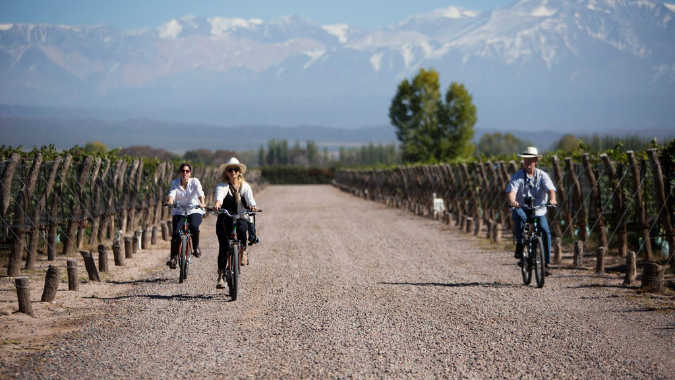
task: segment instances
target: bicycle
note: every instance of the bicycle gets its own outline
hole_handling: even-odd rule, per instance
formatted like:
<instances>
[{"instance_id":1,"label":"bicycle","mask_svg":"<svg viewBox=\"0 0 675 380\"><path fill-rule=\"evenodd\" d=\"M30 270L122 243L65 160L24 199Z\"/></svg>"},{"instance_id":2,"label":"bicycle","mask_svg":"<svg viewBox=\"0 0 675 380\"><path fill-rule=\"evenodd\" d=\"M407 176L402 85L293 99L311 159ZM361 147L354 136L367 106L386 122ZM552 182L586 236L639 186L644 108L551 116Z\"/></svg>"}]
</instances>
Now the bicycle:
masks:
<instances>
[{"instance_id":1,"label":"bicycle","mask_svg":"<svg viewBox=\"0 0 675 380\"><path fill-rule=\"evenodd\" d=\"M175 202L173 205L163 205L167 208L177 208L183 212L182 216L184 219L183 227L180 231L181 244L179 254L179 283L183 283L188 277L189 267L190 261L192 257L191 240L191 234L189 229L188 216L190 211L196 209L203 209L202 207L193 205L187 206L182 206Z\"/></svg>"},{"instance_id":2,"label":"bicycle","mask_svg":"<svg viewBox=\"0 0 675 380\"><path fill-rule=\"evenodd\" d=\"M240 242L237 238L237 220L241 219L244 215L248 215L255 216L258 212L262 212L261 208L255 212L247 210L233 214L226 210L221 208L221 209L212 211L212 215L223 214L232 218L232 234L231 238L228 242L229 245L225 273L227 285L230 290L230 295L233 301L236 301L238 296L238 283L241 267L241 263L243 252L246 248L241 246Z\"/></svg>"},{"instance_id":3,"label":"bicycle","mask_svg":"<svg viewBox=\"0 0 675 380\"><path fill-rule=\"evenodd\" d=\"M534 269L537 288L543 288L545 281L545 275L546 267L545 256L543 241L543 233L540 229L535 218L535 212L540 209L548 207L555 208L555 205L548 204L540 206L533 206L534 202L534 197L526 197L524 201L525 204L514 207L523 209L527 215L527 220L523 228L523 238L524 242L523 249L523 256L521 260L518 264L521 268L521 273L524 285L529 285L531 282L532 272Z\"/></svg>"}]
</instances>

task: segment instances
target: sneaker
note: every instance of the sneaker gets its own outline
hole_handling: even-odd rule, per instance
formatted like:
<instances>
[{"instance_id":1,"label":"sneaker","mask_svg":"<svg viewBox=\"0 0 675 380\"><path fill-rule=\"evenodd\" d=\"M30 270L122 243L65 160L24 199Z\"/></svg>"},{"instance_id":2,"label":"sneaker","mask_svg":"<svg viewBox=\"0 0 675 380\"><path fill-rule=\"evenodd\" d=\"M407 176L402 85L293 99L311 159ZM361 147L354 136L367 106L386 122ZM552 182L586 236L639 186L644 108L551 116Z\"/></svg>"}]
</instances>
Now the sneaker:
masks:
<instances>
[{"instance_id":1,"label":"sneaker","mask_svg":"<svg viewBox=\"0 0 675 380\"><path fill-rule=\"evenodd\" d=\"M517 259L522 259L523 257L524 244L517 244L516 247L516 249L514 254L514 258Z\"/></svg>"},{"instance_id":2,"label":"sneaker","mask_svg":"<svg viewBox=\"0 0 675 380\"><path fill-rule=\"evenodd\" d=\"M201 252L200 248L196 247L195 248L193 252L193 256L197 258L200 258L201 256Z\"/></svg>"},{"instance_id":3,"label":"sneaker","mask_svg":"<svg viewBox=\"0 0 675 380\"><path fill-rule=\"evenodd\" d=\"M259 239L254 235L250 235L248 239L248 245L251 246L254 244L255 244L259 243Z\"/></svg>"},{"instance_id":4,"label":"sneaker","mask_svg":"<svg viewBox=\"0 0 675 380\"><path fill-rule=\"evenodd\" d=\"M170 267L170 269L176 269L177 267L177 262L176 258L172 258L168 261L167 261L166 265Z\"/></svg>"},{"instance_id":5,"label":"sneaker","mask_svg":"<svg viewBox=\"0 0 675 380\"><path fill-rule=\"evenodd\" d=\"M223 273L219 273L218 276L217 284L216 288L219 289L224 289L226 286L224 279L224 275Z\"/></svg>"}]
</instances>

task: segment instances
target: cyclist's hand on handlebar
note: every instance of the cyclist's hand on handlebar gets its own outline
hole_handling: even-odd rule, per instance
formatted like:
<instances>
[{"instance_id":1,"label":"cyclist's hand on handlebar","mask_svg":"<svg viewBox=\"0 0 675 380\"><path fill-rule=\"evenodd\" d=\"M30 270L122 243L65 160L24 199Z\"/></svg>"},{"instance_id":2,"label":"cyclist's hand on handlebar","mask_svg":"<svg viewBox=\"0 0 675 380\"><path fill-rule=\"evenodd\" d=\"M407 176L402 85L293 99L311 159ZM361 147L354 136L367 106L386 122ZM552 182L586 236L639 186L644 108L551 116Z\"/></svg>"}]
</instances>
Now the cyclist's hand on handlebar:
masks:
<instances>
[{"instance_id":1,"label":"cyclist's hand on handlebar","mask_svg":"<svg viewBox=\"0 0 675 380\"><path fill-rule=\"evenodd\" d=\"M202 203L199 204L199 207L204 208L206 207L206 204L202 202Z\"/></svg>"},{"instance_id":2,"label":"cyclist's hand on handlebar","mask_svg":"<svg viewBox=\"0 0 675 380\"><path fill-rule=\"evenodd\" d=\"M512 201L514 202L511 202L510 206L513 207L518 207L519 205L520 204L516 201Z\"/></svg>"},{"instance_id":3,"label":"cyclist's hand on handlebar","mask_svg":"<svg viewBox=\"0 0 675 380\"><path fill-rule=\"evenodd\" d=\"M253 212L257 212L259 210L256 206L252 206L254 207L251 207L251 211Z\"/></svg>"}]
</instances>

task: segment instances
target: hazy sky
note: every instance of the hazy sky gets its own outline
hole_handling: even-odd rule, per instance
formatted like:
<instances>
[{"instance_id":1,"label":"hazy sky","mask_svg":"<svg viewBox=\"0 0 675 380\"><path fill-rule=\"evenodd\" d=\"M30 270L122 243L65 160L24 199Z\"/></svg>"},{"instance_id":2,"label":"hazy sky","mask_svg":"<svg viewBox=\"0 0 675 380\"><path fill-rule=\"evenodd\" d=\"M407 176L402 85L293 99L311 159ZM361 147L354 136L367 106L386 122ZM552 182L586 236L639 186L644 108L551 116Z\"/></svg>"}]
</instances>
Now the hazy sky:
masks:
<instances>
[{"instance_id":1,"label":"hazy sky","mask_svg":"<svg viewBox=\"0 0 675 380\"><path fill-rule=\"evenodd\" d=\"M487 10L511 5L517 0L424 0L415 2L408 0L342 0L329 2L318 0L250 0L246 1L222 0L0 0L0 23L46 23L74 25L79 24L103 24L110 25L126 30L140 29L146 27L156 27L174 18L187 15L250 18L259 18L266 22L282 16L295 14L305 16L315 23L324 24L346 23L368 31L391 25L403 20L409 15L427 13L436 9L454 5L469 10Z\"/></svg>"}]
</instances>

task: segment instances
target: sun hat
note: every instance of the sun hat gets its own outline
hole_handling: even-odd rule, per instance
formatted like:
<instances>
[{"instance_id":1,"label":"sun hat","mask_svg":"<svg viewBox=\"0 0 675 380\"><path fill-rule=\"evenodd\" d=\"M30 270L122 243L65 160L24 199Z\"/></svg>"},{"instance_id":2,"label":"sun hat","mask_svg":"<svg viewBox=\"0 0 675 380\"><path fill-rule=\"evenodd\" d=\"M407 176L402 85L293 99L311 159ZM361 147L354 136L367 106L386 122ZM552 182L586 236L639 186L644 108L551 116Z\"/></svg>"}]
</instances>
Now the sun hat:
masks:
<instances>
[{"instance_id":1,"label":"sun hat","mask_svg":"<svg viewBox=\"0 0 675 380\"><path fill-rule=\"evenodd\" d=\"M538 154L538 151L536 147L527 147L523 153L522 154L518 154L519 157L528 158L532 158L536 157L537 158L541 158L542 156Z\"/></svg>"},{"instance_id":2,"label":"sun hat","mask_svg":"<svg viewBox=\"0 0 675 380\"><path fill-rule=\"evenodd\" d=\"M219 169L222 173L227 167L236 166L240 169L240 173L243 175L246 171L246 165L243 164L239 162L236 158L232 157L224 164L220 165Z\"/></svg>"}]
</instances>

